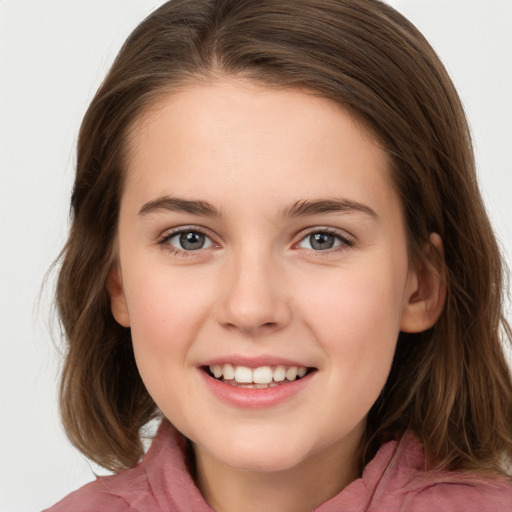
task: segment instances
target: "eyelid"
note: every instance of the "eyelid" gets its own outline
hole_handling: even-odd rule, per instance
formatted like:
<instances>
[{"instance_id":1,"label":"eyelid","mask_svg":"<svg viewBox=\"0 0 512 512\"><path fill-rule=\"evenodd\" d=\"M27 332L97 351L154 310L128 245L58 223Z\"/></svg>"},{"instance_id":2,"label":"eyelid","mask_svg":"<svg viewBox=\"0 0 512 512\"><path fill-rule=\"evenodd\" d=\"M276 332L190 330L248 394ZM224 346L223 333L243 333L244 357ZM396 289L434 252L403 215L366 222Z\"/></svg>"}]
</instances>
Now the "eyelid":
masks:
<instances>
[{"instance_id":1,"label":"eyelid","mask_svg":"<svg viewBox=\"0 0 512 512\"><path fill-rule=\"evenodd\" d=\"M208 229L195 225L182 225L174 228L170 228L164 231L156 240L156 244L165 248L172 253L184 256L191 256L195 253L201 253L205 250L212 248L217 248L221 245L214 239L216 238ZM202 234L210 240L211 246L193 251L181 249L168 243L172 238L183 233L187 233L188 232L196 232Z\"/></svg>"},{"instance_id":2,"label":"eyelid","mask_svg":"<svg viewBox=\"0 0 512 512\"><path fill-rule=\"evenodd\" d=\"M349 248L354 246L356 242L356 239L353 235L346 231L341 229L325 226L315 226L301 231L297 236L299 240L292 245L296 247L305 239L315 233L325 233L336 236L341 241L340 245L330 249L316 251L312 249L305 249L319 254L324 253L329 253Z\"/></svg>"},{"instance_id":3,"label":"eyelid","mask_svg":"<svg viewBox=\"0 0 512 512\"><path fill-rule=\"evenodd\" d=\"M191 256L195 253L202 253L203 251L212 247L219 249L220 245L216 240L216 236L212 234L210 230L200 226L194 225L183 225L165 230L156 240L157 245L163 246L172 252L187 256ZM297 246L307 237L317 233L327 233L335 236L342 242L339 246L321 251L322 250L304 249L316 253L330 253L355 246L356 238L350 233L345 230L328 226L313 226L300 231L295 237L296 241L292 246L294 248L301 248ZM182 233L197 232L202 234L211 241L212 246L192 251L183 250L169 244L168 241L172 238Z\"/></svg>"}]
</instances>

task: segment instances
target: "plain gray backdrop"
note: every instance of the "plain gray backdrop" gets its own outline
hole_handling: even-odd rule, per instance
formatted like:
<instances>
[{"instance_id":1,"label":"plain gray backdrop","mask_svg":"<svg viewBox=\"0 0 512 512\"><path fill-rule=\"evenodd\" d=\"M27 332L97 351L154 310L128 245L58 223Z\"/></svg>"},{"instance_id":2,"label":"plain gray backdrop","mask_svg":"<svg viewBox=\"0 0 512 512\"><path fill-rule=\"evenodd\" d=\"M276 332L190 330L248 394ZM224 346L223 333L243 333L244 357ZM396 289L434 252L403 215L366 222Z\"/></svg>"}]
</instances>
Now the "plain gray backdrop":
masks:
<instances>
[{"instance_id":1,"label":"plain gray backdrop","mask_svg":"<svg viewBox=\"0 0 512 512\"><path fill-rule=\"evenodd\" d=\"M74 150L79 124L87 106L122 43L137 23L162 2L155 0L0 0L0 85L1 89L0 208L0 512L31 512L48 507L69 492L91 480L98 469L87 462L67 441L60 425L57 407L57 381L60 357L52 339L50 326L53 277L40 295L44 275L64 244L68 224L69 200L73 177ZM447 67L463 99L472 128L482 189L489 211L507 258L512 248L511 166L512 160L512 0L394 0L389 2L413 21L432 43ZM57 329L53 329L56 346L60 343Z\"/></svg>"}]
</instances>

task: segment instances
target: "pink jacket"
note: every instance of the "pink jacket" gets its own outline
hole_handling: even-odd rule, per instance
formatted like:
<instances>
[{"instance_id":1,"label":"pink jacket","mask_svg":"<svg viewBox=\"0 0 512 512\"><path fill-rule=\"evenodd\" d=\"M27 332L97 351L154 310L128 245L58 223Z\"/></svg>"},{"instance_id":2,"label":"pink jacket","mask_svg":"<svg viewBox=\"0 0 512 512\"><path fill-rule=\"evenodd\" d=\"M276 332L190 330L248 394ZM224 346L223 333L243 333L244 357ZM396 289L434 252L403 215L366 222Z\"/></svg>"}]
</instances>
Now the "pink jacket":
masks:
<instances>
[{"instance_id":1,"label":"pink jacket","mask_svg":"<svg viewBox=\"0 0 512 512\"><path fill-rule=\"evenodd\" d=\"M504 479L481 478L445 471L424 471L425 461L422 447L414 436L408 432L400 441L391 441L383 445L374 458L366 467L361 478L353 482L339 494L317 508L315 512L512 512L512 486ZM47 511L54 512L212 512L195 485L187 469L183 438L169 423L164 421L150 449L140 464L134 468L113 476L101 477L69 495Z\"/></svg>"}]
</instances>

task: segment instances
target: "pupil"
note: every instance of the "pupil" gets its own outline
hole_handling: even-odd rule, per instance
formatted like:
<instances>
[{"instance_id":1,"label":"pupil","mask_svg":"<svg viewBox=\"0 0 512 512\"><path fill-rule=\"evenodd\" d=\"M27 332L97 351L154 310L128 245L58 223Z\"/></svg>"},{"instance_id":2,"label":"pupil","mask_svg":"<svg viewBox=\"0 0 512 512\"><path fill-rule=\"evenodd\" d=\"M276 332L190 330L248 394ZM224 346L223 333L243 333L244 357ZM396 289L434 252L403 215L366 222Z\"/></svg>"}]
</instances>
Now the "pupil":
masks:
<instances>
[{"instance_id":1,"label":"pupil","mask_svg":"<svg viewBox=\"0 0 512 512\"><path fill-rule=\"evenodd\" d=\"M333 235L328 233L315 233L310 236L310 244L313 249L322 250L326 250L332 248L334 245L335 239Z\"/></svg>"},{"instance_id":2,"label":"pupil","mask_svg":"<svg viewBox=\"0 0 512 512\"><path fill-rule=\"evenodd\" d=\"M180 244L183 249L190 250L197 250L202 248L204 244L205 235L197 232L188 232L180 234Z\"/></svg>"}]
</instances>

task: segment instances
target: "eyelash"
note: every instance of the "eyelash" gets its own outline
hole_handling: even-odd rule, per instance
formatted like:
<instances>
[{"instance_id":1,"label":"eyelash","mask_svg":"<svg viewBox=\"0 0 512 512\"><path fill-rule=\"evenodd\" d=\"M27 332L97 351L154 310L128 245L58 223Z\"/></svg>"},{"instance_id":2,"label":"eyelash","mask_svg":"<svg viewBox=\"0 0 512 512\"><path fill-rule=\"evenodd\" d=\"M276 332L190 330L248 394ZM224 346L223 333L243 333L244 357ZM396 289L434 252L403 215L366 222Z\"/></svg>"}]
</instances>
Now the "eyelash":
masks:
<instances>
[{"instance_id":1,"label":"eyelash","mask_svg":"<svg viewBox=\"0 0 512 512\"><path fill-rule=\"evenodd\" d=\"M167 233L159 239L157 243L168 251L169 254L180 257L192 257L196 253L200 252L205 248L201 248L196 250L190 250L180 249L171 245L170 240L180 235L191 233L201 234L211 242L211 246L218 247L219 245L214 242L209 234L202 229L192 226L188 227L181 227L169 233Z\"/></svg>"},{"instance_id":2,"label":"eyelash","mask_svg":"<svg viewBox=\"0 0 512 512\"><path fill-rule=\"evenodd\" d=\"M197 227L191 226L189 227L181 227L161 237L156 243L165 248L169 254L180 257L192 257L195 253L199 253L203 250L212 247L220 247L206 231ZM309 237L316 234L331 235L340 243L335 247L322 250L305 249L316 256L321 256L331 254L335 252L346 250L354 247L355 241L353 237L344 231L342 235L338 230L325 227L316 227L301 233L299 241L292 246L297 247ZM187 233L193 233L202 235L208 239L211 245L207 247L202 247L195 250L180 249L171 245L169 241L178 236Z\"/></svg>"},{"instance_id":3,"label":"eyelash","mask_svg":"<svg viewBox=\"0 0 512 512\"><path fill-rule=\"evenodd\" d=\"M353 236L344 231L342 232L333 228L323 227L316 227L300 233L300 240L293 246L297 246L310 237L315 234L332 235L339 243L339 245L329 249L321 250L306 249L314 254L314 256L320 256L331 254L335 252L347 250L355 246L355 240Z\"/></svg>"}]
</instances>

